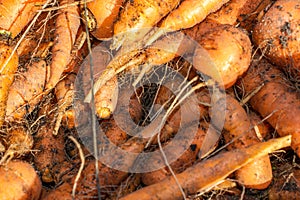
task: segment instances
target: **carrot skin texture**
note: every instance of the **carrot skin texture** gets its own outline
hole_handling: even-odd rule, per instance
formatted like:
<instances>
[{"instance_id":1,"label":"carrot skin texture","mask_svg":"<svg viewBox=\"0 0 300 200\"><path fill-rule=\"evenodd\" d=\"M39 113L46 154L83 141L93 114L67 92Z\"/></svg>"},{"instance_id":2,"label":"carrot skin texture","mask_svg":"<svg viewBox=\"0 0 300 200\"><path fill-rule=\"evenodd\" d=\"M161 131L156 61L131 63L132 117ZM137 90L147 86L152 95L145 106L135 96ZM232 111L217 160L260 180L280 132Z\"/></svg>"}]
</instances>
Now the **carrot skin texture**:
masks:
<instances>
[{"instance_id":1,"label":"carrot skin texture","mask_svg":"<svg viewBox=\"0 0 300 200\"><path fill-rule=\"evenodd\" d=\"M224 130L227 131L224 135L224 138L227 143L231 142L234 140L232 144L228 146L228 149L235 149L244 148L256 144L260 142L251 126L251 122L242 106L241 106L237 100L229 95L226 95L226 102L218 101L217 104L221 103L220 104L220 108L225 108L225 102L226 104L226 110L224 126ZM236 177L240 183L249 188L256 189L264 189L268 187L272 180L272 167L268 155L255 160L237 171L236 173Z\"/></svg>"},{"instance_id":2,"label":"carrot skin texture","mask_svg":"<svg viewBox=\"0 0 300 200\"><path fill-rule=\"evenodd\" d=\"M3 66L7 61L12 52L12 47L9 46L3 43L0 43L0 56L1 54L0 63L0 113L0 125L1 127L4 121L6 110L7 100L9 92L9 89L14 79L14 75L17 69L18 65L18 59L19 59L16 53L15 53L5 67Z\"/></svg>"},{"instance_id":3,"label":"carrot skin texture","mask_svg":"<svg viewBox=\"0 0 300 200\"><path fill-rule=\"evenodd\" d=\"M0 192L0 199L11 199L34 200L38 200L41 194L42 186L40 179L38 175L32 166L28 163L19 160L10 161L7 165L0 166L0 175L1 173L0 180L1 185Z\"/></svg>"},{"instance_id":4,"label":"carrot skin texture","mask_svg":"<svg viewBox=\"0 0 300 200\"><path fill-rule=\"evenodd\" d=\"M27 71L26 71L15 78L15 79L9 90L7 105L6 116L6 120L11 122L14 120L21 120L27 112L31 112L34 108L40 101L42 98L41 92L42 93L44 89L44 84L46 80L46 74L47 66L45 60L38 60L40 61L30 63L27 67Z\"/></svg>"},{"instance_id":5,"label":"carrot skin texture","mask_svg":"<svg viewBox=\"0 0 300 200\"><path fill-rule=\"evenodd\" d=\"M237 78L243 74L248 68L250 64L251 58L251 43L249 38L247 34L240 29L234 27L230 25L219 25L203 34L199 40L200 48L195 49L195 55L193 59L194 67L199 71L209 76L221 84L226 88L230 87L236 82ZM206 50L214 63L216 69L212 69L204 64L206 58L203 54L203 48Z\"/></svg>"},{"instance_id":6,"label":"carrot skin texture","mask_svg":"<svg viewBox=\"0 0 300 200\"><path fill-rule=\"evenodd\" d=\"M250 99L250 103L255 110L260 113L263 118L268 117L267 120L272 126L279 134L281 136L292 134L292 147L299 157L300 155L300 109L299 92L292 90L294 89L288 85L292 85L286 80L285 76L279 69L272 65L267 61L268 60L263 59L262 60L254 62L245 75L241 81L241 83L244 86L245 92L250 93L258 87L264 84L264 85L259 91L259 92Z\"/></svg>"},{"instance_id":7,"label":"carrot skin texture","mask_svg":"<svg viewBox=\"0 0 300 200\"><path fill-rule=\"evenodd\" d=\"M256 45L264 51L266 56L272 63L285 69L289 67L294 70L295 70L298 76L300 75L300 25L300 2L297 0L277 0L265 14L262 18L256 25L253 31L253 40Z\"/></svg>"},{"instance_id":8,"label":"carrot skin texture","mask_svg":"<svg viewBox=\"0 0 300 200\"><path fill-rule=\"evenodd\" d=\"M78 8L74 6L70 6L60 10L60 13L57 18L55 28L56 28L55 32L56 38L52 50L52 61L50 66L49 79L46 85L46 89L52 89L59 81L63 72L68 64L71 60L71 52L75 39L78 30L80 25L80 19L79 15ZM61 3L62 6L74 2L73 0L63 0Z\"/></svg>"},{"instance_id":9,"label":"carrot skin texture","mask_svg":"<svg viewBox=\"0 0 300 200\"><path fill-rule=\"evenodd\" d=\"M207 15L218 10L225 3L229 1L227 0L187 0L182 2L178 8L170 13L167 17L162 23L163 24L159 27L168 30L174 31L182 29L190 28L199 23L205 19Z\"/></svg>"},{"instance_id":10,"label":"carrot skin texture","mask_svg":"<svg viewBox=\"0 0 300 200\"><path fill-rule=\"evenodd\" d=\"M31 1L25 0L11 0L9 1L5 0L1 0L0 3L0 29L5 30L11 32L11 34L12 38L13 38L19 34L22 30L32 19L36 13L46 1L44 0Z\"/></svg>"},{"instance_id":11,"label":"carrot skin texture","mask_svg":"<svg viewBox=\"0 0 300 200\"><path fill-rule=\"evenodd\" d=\"M165 0L161 1L149 0L136 0L134 1L128 1L123 9L121 10L119 18L114 25L114 42L112 46L113 49L118 48L125 42L131 43L132 42L137 41L143 38L146 33L154 26L165 16L179 4L180 0Z\"/></svg>"},{"instance_id":12,"label":"carrot skin texture","mask_svg":"<svg viewBox=\"0 0 300 200\"><path fill-rule=\"evenodd\" d=\"M120 7L124 4L124 0L111 0L107 1L99 0L94 0L94 1L87 3L87 7L92 14L94 18L96 26L91 30L90 31L93 36L100 40L110 39L113 35L113 29L114 21L117 19Z\"/></svg>"},{"instance_id":13,"label":"carrot skin texture","mask_svg":"<svg viewBox=\"0 0 300 200\"><path fill-rule=\"evenodd\" d=\"M256 158L267 155L273 151L289 146L291 143L291 136L287 136L282 138L269 140L268 142L260 143L244 149L240 149L228 152L222 153L207 160L194 165L183 172L177 175L177 179L187 194L194 194L200 191L204 191L208 189L213 185L223 179L236 170L252 161ZM119 199L122 200L129 200L133 199L148 200L157 200L161 199L168 200L178 200L182 199L182 195L173 177L169 177L158 183L148 186Z\"/></svg>"}]
</instances>

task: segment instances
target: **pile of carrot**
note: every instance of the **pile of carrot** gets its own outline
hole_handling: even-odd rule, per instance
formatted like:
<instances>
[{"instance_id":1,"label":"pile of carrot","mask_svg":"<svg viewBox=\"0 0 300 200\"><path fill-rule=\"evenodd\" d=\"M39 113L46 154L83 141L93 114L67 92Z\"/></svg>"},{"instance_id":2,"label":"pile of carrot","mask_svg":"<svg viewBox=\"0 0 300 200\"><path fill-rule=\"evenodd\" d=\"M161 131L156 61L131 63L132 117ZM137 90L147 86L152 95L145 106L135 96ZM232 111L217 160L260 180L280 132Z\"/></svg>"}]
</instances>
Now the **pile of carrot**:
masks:
<instances>
[{"instance_id":1,"label":"pile of carrot","mask_svg":"<svg viewBox=\"0 0 300 200\"><path fill-rule=\"evenodd\" d=\"M294 157L300 157L300 0L183 0L133 0L85 1L63 0L18 0L10 1L0 0L0 199L40 200L39 199L200 199L206 194L224 187L228 195L243 197L244 192L236 193L241 188L268 192L272 186L274 163L269 155L281 149L294 151Z\"/></svg>"}]
</instances>

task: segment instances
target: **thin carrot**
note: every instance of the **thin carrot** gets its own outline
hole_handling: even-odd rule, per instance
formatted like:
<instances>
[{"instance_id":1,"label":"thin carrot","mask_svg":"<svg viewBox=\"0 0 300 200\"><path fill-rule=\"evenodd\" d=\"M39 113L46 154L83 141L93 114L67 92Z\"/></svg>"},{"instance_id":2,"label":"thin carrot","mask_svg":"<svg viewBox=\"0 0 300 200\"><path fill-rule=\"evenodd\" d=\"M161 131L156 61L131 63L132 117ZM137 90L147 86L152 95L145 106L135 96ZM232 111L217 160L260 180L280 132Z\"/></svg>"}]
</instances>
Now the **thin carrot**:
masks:
<instances>
[{"instance_id":1,"label":"thin carrot","mask_svg":"<svg viewBox=\"0 0 300 200\"><path fill-rule=\"evenodd\" d=\"M236 150L220 154L205 161L199 163L189 168L180 174L177 175L177 179L184 190L187 194L194 194L200 191L201 192L207 191L225 178L231 173L258 158L279 149L290 146L291 142L291 136L287 136L281 138L269 140L268 142L261 143L248 147L248 148ZM169 177L158 183L148 186L121 198L121 200L129 200L133 199L148 200L155 200L162 199L167 200L182 199L182 195L173 177Z\"/></svg>"},{"instance_id":2,"label":"thin carrot","mask_svg":"<svg viewBox=\"0 0 300 200\"><path fill-rule=\"evenodd\" d=\"M52 61L50 66L49 79L46 85L46 89L52 89L59 81L61 76L67 65L70 61L71 57L71 52L80 23L80 19L79 15L78 8L74 6L70 6L59 10L59 14L56 20L56 28L55 32L56 38L52 50ZM62 0L60 5L67 5L74 2L73 0Z\"/></svg>"},{"instance_id":3,"label":"thin carrot","mask_svg":"<svg viewBox=\"0 0 300 200\"><path fill-rule=\"evenodd\" d=\"M1 0L0 3L0 29L5 30L11 33L12 38L13 38L18 35L27 24L29 22L30 22L36 13L37 10L41 8L41 6L47 1L43 0L37 0L33 1L23 0L11 0L9 1L5 0Z\"/></svg>"}]
</instances>

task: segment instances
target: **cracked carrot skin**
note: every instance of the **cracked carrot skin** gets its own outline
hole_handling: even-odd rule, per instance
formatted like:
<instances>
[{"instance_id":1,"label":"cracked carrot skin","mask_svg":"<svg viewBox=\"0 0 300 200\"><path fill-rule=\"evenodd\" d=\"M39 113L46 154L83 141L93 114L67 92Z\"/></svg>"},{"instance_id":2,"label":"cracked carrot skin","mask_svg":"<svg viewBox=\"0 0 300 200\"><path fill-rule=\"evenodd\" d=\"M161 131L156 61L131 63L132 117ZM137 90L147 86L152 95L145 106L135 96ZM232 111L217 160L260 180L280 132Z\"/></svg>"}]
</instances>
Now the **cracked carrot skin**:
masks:
<instances>
[{"instance_id":1,"label":"cracked carrot skin","mask_svg":"<svg viewBox=\"0 0 300 200\"><path fill-rule=\"evenodd\" d=\"M52 50L52 61L50 67L49 78L46 85L46 89L52 89L59 81L67 65L71 60L71 52L75 41L76 35L80 26L80 20L78 8L75 6L70 6L57 11L59 12L58 16L56 20L55 31L56 36ZM63 0L60 5L62 6L75 2L72 0Z\"/></svg>"}]
</instances>

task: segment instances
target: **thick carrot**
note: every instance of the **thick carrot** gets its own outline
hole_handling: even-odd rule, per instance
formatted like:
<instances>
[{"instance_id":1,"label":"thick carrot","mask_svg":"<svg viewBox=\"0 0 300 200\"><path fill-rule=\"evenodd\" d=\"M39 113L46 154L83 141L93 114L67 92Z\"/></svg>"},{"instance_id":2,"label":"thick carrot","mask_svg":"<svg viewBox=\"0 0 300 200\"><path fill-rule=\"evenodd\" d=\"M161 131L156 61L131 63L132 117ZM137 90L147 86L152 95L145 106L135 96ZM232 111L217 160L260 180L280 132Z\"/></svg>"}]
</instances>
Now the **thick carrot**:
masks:
<instances>
[{"instance_id":1,"label":"thick carrot","mask_svg":"<svg viewBox=\"0 0 300 200\"><path fill-rule=\"evenodd\" d=\"M221 100L216 103L220 106L220 112L222 109L226 109L224 128L226 132L224 133L224 137L227 143L233 143L227 147L230 149L236 149L243 148L259 143L260 141L257 137L254 129L252 129L250 120L247 115L247 114L237 100L229 95L227 95L226 100ZM260 189L265 189L270 183L272 179L272 170L270 160L268 156L264 156L252 162L240 169L236 173L236 177L240 183L247 187L251 188ZM215 115L218 116L218 113Z\"/></svg>"},{"instance_id":2,"label":"thick carrot","mask_svg":"<svg viewBox=\"0 0 300 200\"><path fill-rule=\"evenodd\" d=\"M0 187L0 199L11 199L32 200L38 200L40 196L42 188L42 185L39 177L32 165L28 163L18 160L9 162L8 165L0 166L0 185L3 187Z\"/></svg>"},{"instance_id":3,"label":"thick carrot","mask_svg":"<svg viewBox=\"0 0 300 200\"><path fill-rule=\"evenodd\" d=\"M240 29L234 27L230 25L219 25L203 34L199 41L200 47L195 50L195 54L193 60L194 67L199 71L209 76L221 84L226 88L230 87L236 82L237 78L243 74L248 68L250 64L251 56L251 43L249 38L247 34ZM207 52L211 59L215 66L207 66L207 56L204 55ZM203 48L207 51L204 53Z\"/></svg>"},{"instance_id":4,"label":"thick carrot","mask_svg":"<svg viewBox=\"0 0 300 200\"><path fill-rule=\"evenodd\" d=\"M42 5L47 1L43 0L37 0L33 1L23 0L14 0L10 1L2 0L0 2L0 29L5 30L10 32L13 38L18 35L27 24L29 22L30 22L36 13L36 11L42 7Z\"/></svg>"},{"instance_id":5,"label":"thick carrot","mask_svg":"<svg viewBox=\"0 0 300 200\"><path fill-rule=\"evenodd\" d=\"M83 9L81 13L83 16L84 22L88 24L89 30L93 36L100 40L103 40L108 39L113 36L113 29L114 21L117 19L119 12L120 9L123 4L124 0L112 0L106 1L98 0L94 0L94 1L87 3L87 12L84 10ZM85 15L86 13L87 15L87 23L85 20Z\"/></svg>"},{"instance_id":6,"label":"thick carrot","mask_svg":"<svg viewBox=\"0 0 300 200\"><path fill-rule=\"evenodd\" d=\"M183 171L188 167L191 166L196 159L201 146L205 136L206 131L204 127L199 127L197 132L193 141L186 151L175 161L172 163L170 163L170 166L174 172L175 173L177 174ZM142 174L142 180L145 185L151 185L158 182L171 175L170 170L166 167L163 168L158 170L145 173ZM184 131L188 133L190 131L191 131L189 127L186 127ZM177 151L176 147L173 151L173 153ZM166 145L168 144L167 142Z\"/></svg>"},{"instance_id":7,"label":"thick carrot","mask_svg":"<svg viewBox=\"0 0 300 200\"><path fill-rule=\"evenodd\" d=\"M299 27L300 19L300 8L299 10L300 2L297 0L278 0L269 9L255 26L253 32L253 41L258 47L262 49L269 61L285 69L289 67L291 71L295 70L296 76L300 76L300 25Z\"/></svg>"},{"instance_id":8,"label":"thick carrot","mask_svg":"<svg viewBox=\"0 0 300 200\"><path fill-rule=\"evenodd\" d=\"M240 149L220 154L197 164L189 168L183 172L177 175L177 178L184 191L188 194L193 194L206 191L221 181L234 171L246 165L256 159L274 151L291 145L291 137L287 136L282 138L270 140L267 142L257 144L244 149ZM158 183L148 186L126 196L120 199L124 200L138 199L142 200L155 200L162 199L169 200L182 199L182 195L173 177L169 177Z\"/></svg>"},{"instance_id":9,"label":"thick carrot","mask_svg":"<svg viewBox=\"0 0 300 200\"><path fill-rule=\"evenodd\" d=\"M45 60L38 60L40 61L30 63L30 64L26 65L24 71L19 73L15 78L15 79L9 90L6 115L6 120L11 122L15 120L20 121L24 116L27 112L31 112L35 107L39 103L43 96L41 95L44 89L46 78L47 66Z\"/></svg>"},{"instance_id":10,"label":"thick carrot","mask_svg":"<svg viewBox=\"0 0 300 200\"><path fill-rule=\"evenodd\" d=\"M77 6L70 6L61 9L56 20L55 31L55 36L56 36L52 50L52 61L50 66L49 79L46 85L46 89L52 89L59 81L63 72L70 61L71 57L71 52L80 23L80 19ZM73 2L73 0L62 0L60 5L67 5Z\"/></svg>"},{"instance_id":11,"label":"thick carrot","mask_svg":"<svg viewBox=\"0 0 300 200\"><path fill-rule=\"evenodd\" d=\"M146 46L147 46L154 42L158 38L167 32L171 32L192 27L204 20L209 14L218 10L225 3L230 0L185 0L180 4L178 8L172 11L163 21L160 26L160 29L150 36L150 38L146 38L147 42L146 41Z\"/></svg>"},{"instance_id":12,"label":"thick carrot","mask_svg":"<svg viewBox=\"0 0 300 200\"><path fill-rule=\"evenodd\" d=\"M299 93L285 77L285 75L277 68L273 66L264 59L261 60L254 62L245 75L242 80L243 87L246 93L250 93L258 87L262 86L258 93L257 93L250 99L250 103L254 109L260 113L262 117L266 119L281 136L292 134L292 147L297 154L300 155L300 136L299 138L300 130L300 108Z\"/></svg>"},{"instance_id":13,"label":"thick carrot","mask_svg":"<svg viewBox=\"0 0 300 200\"><path fill-rule=\"evenodd\" d=\"M12 57L8 62L6 66L2 66L6 63L12 52L12 47L9 46L1 42L0 45L0 56L1 54L0 63L0 113L0 125L1 127L4 121L6 110L7 100L9 92L9 89L14 79L14 75L17 69L18 65L18 57L16 53L12 55Z\"/></svg>"},{"instance_id":14,"label":"thick carrot","mask_svg":"<svg viewBox=\"0 0 300 200\"><path fill-rule=\"evenodd\" d=\"M142 39L147 32L165 16L179 4L180 0L164 0L160 1L150 0L136 0L134 1L127 1L126 5L121 11L119 18L114 25L114 35L113 40L112 49L118 49L122 44L131 43L138 40Z\"/></svg>"}]
</instances>

